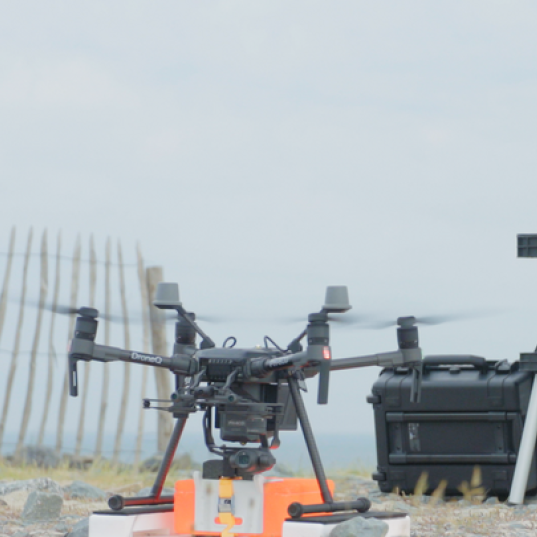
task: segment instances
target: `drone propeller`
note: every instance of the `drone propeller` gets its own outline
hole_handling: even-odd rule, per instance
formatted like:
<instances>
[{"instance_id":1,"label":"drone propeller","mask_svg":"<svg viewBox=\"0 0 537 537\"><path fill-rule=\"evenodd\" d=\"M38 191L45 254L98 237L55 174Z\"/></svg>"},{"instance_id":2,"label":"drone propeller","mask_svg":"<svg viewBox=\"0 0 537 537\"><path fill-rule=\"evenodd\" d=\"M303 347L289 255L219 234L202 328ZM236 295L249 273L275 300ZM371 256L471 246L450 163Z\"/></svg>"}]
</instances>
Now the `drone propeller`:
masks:
<instances>
[{"instance_id":1,"label":"drone propeller","mask_svg":"<svg viewBox=\"0 0 537 537\"><path fill-rule=\"evenodd\" d=\"M335 314L327 314L327 320L332 323L335 323L343 325L353 325L362 324L368 322L372 320L371 316L356 314L358 313L346 313L345 315ZM306 321L303 316L301 317L296 316L280 319L280 323L303 323Z\"/></svg>"},{"instance_id":2,"label":"drone propeller","mask_svg":"<svg viewBox=\"0 0 537 537\"><path fill-rule=\"evenodd\" d=\"M230 318L226 318L217 316L211 316L201 315L195 314L195 320L209 323L216 324L230 321ZM160 316L160 320L156 322L161 322L165 323L169 321L177 321L181 316L176 312L174 313L170 312ZM236 320L235 318L231 320Z\"/></svg>"},{"instance_id":3,"label":"drone propeller","mask_svg":"<svg viewBox=\"0 0 537 537\"><path fill-rule=\"evenodd\" d=\"M400 325L400 321L404 319L408 320L412 319L413 324L430 325L436 325L468 319L473 319L483 317L483 314L475 313L460 313L458 314L432 315L415 317L401 317L394 321L386 321L376 322L369 325L365 328L372 329L383 329L393 327Z\"/></svg>"},{"instance_id":4,"label":"drone propeller","mask_svg":"<svg viewBox=\"0 0 537 537\"><path fill-rule=\"evenodd\" d=\"M89 307L76 308L60 304L52 305L54 304L44 304L42 308L58 314L67 315L79 315L96 318L98 317L104 320L108 320L112 322L122 322L123 318L117 315L107 314L100 313L97 309ZM37 307L41 307L38 304Z\"/></svg>"},{"instance_id":5,"label":"drone propeller","mask_svg":"<svg viewBox=\"0 0 537 537\"><path fill-rule=\"evenodd\" d=\"M363 323L368 321L371 318L365 315L361 315L354 313L348 313L344 315L327 314L328 321L340 324L351 325Z\"/></svg>"},{"instance_id":6,"label":"drone propeller","mask_svg":"<svg viewBox=\"0 0 537 537\"><path fill-rule=\"evenodd\" d=\"M44 308L45 309L58 313L66 315L76 314L85 315L85 308L75 308L64 305L55 305L57 306L49 305L45 305Z\"/></svg>"},{"instance_id":7,"label":"drone propeller","mask_svg":"<svg viewBox=\"0 0 537 537\"><path fill-rule=\"evenodd\" d=\"M106 314L92 308L84 307L78 308L60 304L55 305L48 303L41 305L38 303L30 302L30 304L36 307L44 309L63 315L84 315L88 316L88 310L93 310L97 312L96 316L91 314L89 316L99 317L102 320L107 320L116 323L123 323L124 319L121 315ZM218 323L226 321L224 318L215 316L196 315L196 319L201 321L211 323ZM172 313L171 312L161 316L156 322L166 324L170 321L177 321L179 316L176 312ZM135 312L134 316L129 318L129 323L142 323L141 317L142 318L141 312Z\"/></svg>"}]
</instances>

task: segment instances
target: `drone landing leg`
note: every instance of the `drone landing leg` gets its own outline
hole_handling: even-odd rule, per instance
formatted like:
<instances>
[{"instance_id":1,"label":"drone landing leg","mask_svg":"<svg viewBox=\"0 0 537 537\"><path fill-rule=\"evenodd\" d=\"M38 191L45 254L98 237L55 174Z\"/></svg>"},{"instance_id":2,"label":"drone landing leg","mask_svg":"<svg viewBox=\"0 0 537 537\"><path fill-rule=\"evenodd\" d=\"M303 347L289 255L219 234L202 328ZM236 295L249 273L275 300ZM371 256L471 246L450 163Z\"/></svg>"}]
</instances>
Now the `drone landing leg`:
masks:
<instances>
[{"instance_id":1,"label":"drone landing leg","mask_svg":"<svg viewBox=\"0 0 537 537\"><path fill-rule=\"evenodd\" d=\"M164 483L168 473L185 426L187 418L178 418L167 447L156 478L151 491L150 496L157 498L160 497Z\"/></svg>"},{"instance_id":2,"label":"drone landing leg","mask_svg":"<svg viewBox=\"0 0 537 537\"><path fill-rule=\"evenodd\" d=\"M288 377L288 383L297 414L301 427L323 500L323 504L306 505L296 502L289 505L288 510L289 515L294 519L299 519L303 514L307 514L346 511L357 511L362 513L368 511L371 505L370 501L366 498L358 498L354 501L334 502L333 498L328 486L325 473L302 397L299 390L298 381L295 377Z\"/></svg>"},{"instance_id":3,"label":"drone landing leg","mask_svg":"<svg viewBox=\"0 0 537 537\"><path fill-rule=\"evenodd\" d=\"M305 407L299 388L297 379L293 377L288 377L288 383L297 414L297 416L300 422L306 444L321 493L324 503L329 504L333 503L333 499L327 483L326 477L320 456Z\"/></svg>"},{"instance_id":4,"label":"drone landing leg","mask_svg":"<svg viewBox=\"0 0 537 537\"><path fill-rule=\"evenodd\" d=\"M150 493L148 497L138 497L124 498L119 495L112 496L108 502L110 508L114 510L120 510L128 506L152 505L165 504L172 504L174 500L173 496L161 496L162 489L185 426L187 418L178 418L173 431L162 461L159 468L158 473Z\"/></svg>"}]
</instances>

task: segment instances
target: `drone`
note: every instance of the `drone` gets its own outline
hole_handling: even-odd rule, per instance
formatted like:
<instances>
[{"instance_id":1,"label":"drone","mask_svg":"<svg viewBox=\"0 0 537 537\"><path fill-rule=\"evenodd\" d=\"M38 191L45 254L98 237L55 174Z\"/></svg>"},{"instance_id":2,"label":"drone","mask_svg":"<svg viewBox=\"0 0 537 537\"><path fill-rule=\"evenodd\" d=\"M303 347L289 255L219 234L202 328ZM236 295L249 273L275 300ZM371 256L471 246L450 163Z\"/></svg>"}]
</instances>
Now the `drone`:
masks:
<instances>
[{"instance_id":1,"label":"drone","mask_svg":"<svg viewBox=\"0 0 537 537\"><path fill-rule=\"evenodd\" d=\"M143 506L173 504L173 496L162 495L163 485L189 416L197 412L203 412L203 435L208 451L220 457L203 462L203 479L236 479L251 480L256 475L270 470L277 462L273 453L280 445L280 431L297 431L299 423L307 447L323 503L314 505L292 504L287 508L291 517L299 517L306 513L321 513L354 510L365 513L371 505L367 498L343 502L333 501L301 392L306 389L306 380L318 376L317 404L325 405L328 401L330 372L374 365L391 368L403 367L412 370L411 401L420 401L422 370L422 353L419 345L416 317L401 317L396 321L398 350L379 354L333 359L330 347L330 321L335 319L333 314L343 314L350 309L347 286L328 286L321 311L308 314L306 328L285 347L279 346L269 337L265 335L264 347L238 348L234 337L228 338L220 348L197 324L195 314L186 310L179 299L178 283L158 283L154 304L159 309L176 311L175 340L171 357L95 344L99 313L95 308L84 307L75 311L78 315L68 354L70 396L78 396L77 364L80 360L106 362L120 361L167 369L175 376L175 388L169 400L144 399L143 406L171 413L176 421L170 440L149 495L144 497L111 496L108 503L112 510L119 511L128 506ZM214 436L214 429L219 429L222 445L218 445Z\"/></svg>"}]
</instances>

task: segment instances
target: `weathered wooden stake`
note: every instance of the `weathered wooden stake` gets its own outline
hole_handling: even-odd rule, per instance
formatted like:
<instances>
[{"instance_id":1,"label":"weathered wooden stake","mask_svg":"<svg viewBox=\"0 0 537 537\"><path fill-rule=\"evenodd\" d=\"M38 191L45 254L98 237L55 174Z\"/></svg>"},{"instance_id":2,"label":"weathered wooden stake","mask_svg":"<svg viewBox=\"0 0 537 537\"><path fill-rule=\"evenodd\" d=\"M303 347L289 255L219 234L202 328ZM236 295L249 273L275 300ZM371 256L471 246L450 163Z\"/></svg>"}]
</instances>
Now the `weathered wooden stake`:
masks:
<instances>
[{"instance_id":1,"label":"weathered wooden stake","mask_svg":"<svg viewBox=\"0 0 537 537\"><path fill-rule=\"evenodd\" d=\"M150 313L152 344L152 350L154 354L169 355L166 342L166 333L164 319L161 311L154 306L150 306ZM159 452L164 452L167 446L172 430L172 416L166 412L158 412L158 430L157 447ZM158 399L169 399L171 394L170 373L166 370L154 367L157 391ZM146 271L147 285L149 300L152 301L156 290L157 284L163 280L163 271L162 267L148 267Z\"/></svg>"},{"instance_id":2,"label":"weathered wooden stake","mask_svg":"<svg viewBox=\"0 0 537 537\"><path fill-rule=\"evenodd\" d=\"M124 365L124 379L122 395L115 442L112 462L116 464L119 460L122 439L126 417L130 385L130 364L126 362ZM129 321L126 300L123 259L120 240L118 243L118 260L120 287L120 291L122 311L124 322L124 341L125 349L130 349Z\"/></svg>"},{"instance_id":3,"label":"weathered wooden stake","mask_svg":"<svg viewBox=\"0 0 537 537\"><path fill-rule=\"evenodd\" d=\"M103 363L103 374L101 400L98 427L95 451L96 459L102 456L102 447L107 406L108 402L109 380L109 363ZM106 243L105 264L105 298L104 302L105 306L104 329L104 345L110 345L110 323L109 319L111 304L110 281L111 253L111 242L109 236Z\"/></svg>"},{"instance_id":4,"label":"weathered wooden stake","mask_svg":"<svg viewBox=\"0 0 537 537\"><path fill-rule=\"evenodd\" d=\"M42 236L40 256L41 260L40 267L40 287L39 300L36 325L32 347L29 367L28 384L21 425L15 454L19 455L23 447L26 434L31 413L35 378L36 360L40 337L42 320L48 289L48 258L47 235L47 230L45 229Z\"/></svg>"},{"instance_id":5,"label":"weathered wooden stake","mask_svg":"<svg viewBox=\"0 0 537 537\"><path fill-rule=\"evenodd\" d=\"M64 423L66 411L68 394L68 379L69 373L67 361L66 362L66 370L61 395L59 411L56 445L56 451L59 455L62 449L63 437ZM77 303L80 268L81 244L80 235L78 235L74 251L72 270L71 293L70 300L70 306L76 309ZM75 320L75 315L71 316L69 324L68 339L72 339Z\"/></svg>"},{"instance_id":6,"label":"weathered wooden stake","mask_svg":"<svg viewBox=\"0 0 537 537\"><path fill-rule=\"evenodd\" d=\"M53 343L54 335L54 329L57 305L59 296L61 259L60 255L61 251L61 231L59 231L57 237L56 260L55 279L51 309L52 313L50 319L49 339L48 358L48 367L46 392L41 423L37 442L38 446L42 446L44 439L44 434L50 406L50 401L52 397L53 382L54 368L56 356Z\"/></svg>"},{"instance_id":7,"label":"weathered wooden stake","mask_svg":"<svg viewBox=\"0 0 537 537\"><path fill-rule=\"evenodd\" d=\"M19 313L16 332L15 341L8 376L4 401L2 416L0 423L0 446L2 445L5 426L7 419L13 382L17 365L17 360L20 347L20 341L21 333L24 317L24 311L26 291L26 286L28 269L33 233L33 229L30 228L28 236L27 246L25 255L22 282L22 286L19 309Z\"/></svg>"},{"instance_id":8,"label":"weathered wooden stake","mask_svg":"<svg viewBox=\"0 0 537 537\"><path fill-rule=\"evenodd\" d=\"M3 283L2 292L0 296L0 340L2 334L6 308L7 304L8 290L10 276L13 257L15 240L15 227L12 227L8 252L6 263L6 267L4 275L4 279Z\"/></svg>"},{"instance_id":9,"label":"weathered wooden stake","mask_svg":"<svg viewBox=\"0 0 537 537\"><path fill-rule=\"evenodd\" d=\"M81 397L82 397L75 449L75 456L80 456L82 445L83 440L85 423L86 407L89 389L90 369L91 362L84 362L84 379ZM96 271L97 262L94 244L93 235L90 235L90 276L89 287L90 291L89 296L89 306L94 308L95 300L96 281L97 269Z\"/></svg>"},{"instance_id":10,"label":"weathered wooden stake","mask_svg":"<svg viewBox=\"0 0 537 537\"><path fill-rule=\"evenodd\" d=\"M149 354L150 350L149 337L150 339L150 325L149 312L150 304L148 298L147 282L145 276L144 263L139 242L137 245L137 269L141 294L143 333L143 351ZM139 464L141 455L145 414L143 407L140 410L134 462L135 466ZM148 375L148 367L143 367L142 374L141 396L142 400L146 395Z\"/></svg>"}]
</instances>

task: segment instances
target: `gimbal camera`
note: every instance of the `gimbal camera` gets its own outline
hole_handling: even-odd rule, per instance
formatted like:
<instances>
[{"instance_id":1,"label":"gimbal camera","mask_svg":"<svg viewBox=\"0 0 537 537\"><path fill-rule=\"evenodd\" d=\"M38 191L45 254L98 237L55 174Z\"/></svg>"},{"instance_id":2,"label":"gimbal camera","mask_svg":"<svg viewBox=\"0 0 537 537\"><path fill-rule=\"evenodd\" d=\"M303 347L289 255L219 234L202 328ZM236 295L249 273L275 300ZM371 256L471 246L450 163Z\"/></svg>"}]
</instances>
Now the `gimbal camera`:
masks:
<instances>
[{"instance_id":1,"label":"gimbal camera","mask_svg":"<svg viewBox=\"0 0 537 537\"><path fill-rule=\"evenodd\" d=\"M363 497L351 502L333 502L301 393L306 379L319 375L317 404L326 404L328 399L329 377L331 371L374 365L385 367L407 367L413 369L413 385L411 399L417 402L420 396L422 355L418 343L418 330L413 317L399 317L397 332L399 350L392 352L359 357L332 359L329 343L329 324L332 314L343 313L351 309L346 286L332 286L327 288L325 303L320 311L309 315L307 327L284 349L265 335L265 347L235 348L236 338L227 338L222 347L218 347L196 323L194 314L186 311L179 300L178 284L159 283L153 304L160 309L171 309L177 312L174 347L172 356L149 354L96 344L95 340L98 324L98 310L86 307L79 309L69 353L69 387L71 396L78 396L77 362L94 360L103 362L122 361L166 368L175 375L175 389L169 400L144 400L144 407L171 412L177 421L149 497L124 498L114 495L109 501L110 509L119 510L126 506L165 504L173 503L173 497L160 495L189 414L204 411L203 426L205 442L210 452L217 454L222 458L203 463L203 478L216 479L223 477L248 479L273 467L276 461L271 452L280 445L279 432L283 430L296 430L299 421L324 503L310 506L292 504L289 510L290 516L300 516L304 513L350 510L367 511L371 503ZM213 436L213 423L220 431L221 441L239 443L241 447L225 445L217 446ZM200 346L196 346L196 335L201 337Z\"/></svg>"}]
</instances>

